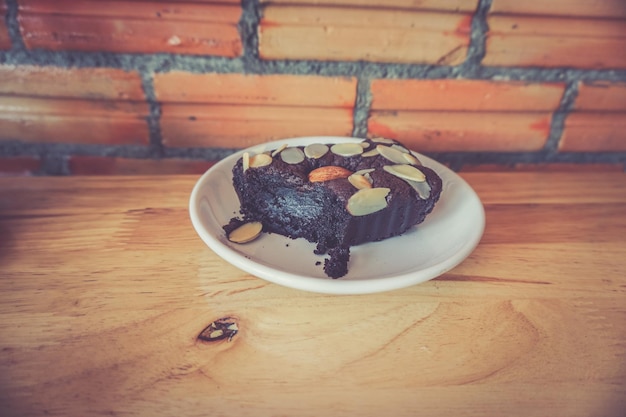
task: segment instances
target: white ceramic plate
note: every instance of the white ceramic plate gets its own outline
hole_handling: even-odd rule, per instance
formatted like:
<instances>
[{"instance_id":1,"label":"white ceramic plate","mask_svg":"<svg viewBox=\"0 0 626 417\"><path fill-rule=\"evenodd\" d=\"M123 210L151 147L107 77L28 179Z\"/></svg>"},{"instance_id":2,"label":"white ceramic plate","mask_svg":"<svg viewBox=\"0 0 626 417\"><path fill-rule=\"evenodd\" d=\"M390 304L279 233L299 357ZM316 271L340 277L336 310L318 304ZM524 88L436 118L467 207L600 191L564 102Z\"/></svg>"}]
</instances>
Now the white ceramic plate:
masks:
<instances>
[{"instance_id":1,"label":"white ceramic plate","mask_svg":"<svg viewBox=\"0 0 626 417\"><path fill-rule=\"evenodd\" d=\"M432 168L442 177L444 186L440 200L425 221L400 236L381 241L352 247L348 275L338 279L327 278L323 270L324 256L314 254L315 245L303 239L294 240L277 234L264 234L253 242L241 245L229 242L222 228L231 218L239 215L239 201L232 185L232 167L245 151L257 153L276 148L285 142L291 146L304 146L311 143L357 142L362 139L339 137L306 137L287 139L268 143L235 153L210 168L197 182L190 197L190 214L193 225L202 240L216 253L228 262L249 273L261 278L287 287L314 292L338 294L359 294L380 292L402 288L423 282L439 276L462 262L473 250L481 239L485 223L484 209L477 195L465 181L448 168L425 156L415 153L425 166Z\"/></svg>"}]
</instances>

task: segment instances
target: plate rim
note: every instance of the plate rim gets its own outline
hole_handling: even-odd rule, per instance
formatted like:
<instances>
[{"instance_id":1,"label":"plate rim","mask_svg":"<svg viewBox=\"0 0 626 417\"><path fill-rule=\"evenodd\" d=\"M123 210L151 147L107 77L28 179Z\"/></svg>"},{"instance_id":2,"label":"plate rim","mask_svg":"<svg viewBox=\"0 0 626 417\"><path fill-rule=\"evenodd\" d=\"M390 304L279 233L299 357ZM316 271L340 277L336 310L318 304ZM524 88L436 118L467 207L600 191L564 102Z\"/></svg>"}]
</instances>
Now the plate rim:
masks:
<instances>
[{"instance_id":1,"label":"plate rim","mask_svg":"<svg viewBox=\"0 0 626 417\"><path fill-rule=\"evenodd\" d=\"M318 293L341 295L369 294L400 289L431 280L443 274L457 266L471 254L480 242L484 233L485 225L485 214L484 207L479 197L470 185L456 173L444 165L431 158L417 152L410 151L437 172L442 171L461 183L477 205L479 219L472 219L478 226L477 232L458 249L454 254L439 262L426 268L384 277L364 280L354 279L349 280L335 279L322 279L281 270L257 262L242 255L221 241L204 227L200 219L199 198L201 190L214 172L222 170L227 166L232 167L233 163L245 152L262 152L267 149L274 149L282 144L298 142L295 146L301 146L307 142L329 143L346 142L360 142L365 138L337 136L307 136L287 138L263 143L239 150L221 160L211 167L196 181L189 199L189 213L193 227L203 242L220 257L234 266L261 279L294 289Z\"/></svg>"}]
</instances>

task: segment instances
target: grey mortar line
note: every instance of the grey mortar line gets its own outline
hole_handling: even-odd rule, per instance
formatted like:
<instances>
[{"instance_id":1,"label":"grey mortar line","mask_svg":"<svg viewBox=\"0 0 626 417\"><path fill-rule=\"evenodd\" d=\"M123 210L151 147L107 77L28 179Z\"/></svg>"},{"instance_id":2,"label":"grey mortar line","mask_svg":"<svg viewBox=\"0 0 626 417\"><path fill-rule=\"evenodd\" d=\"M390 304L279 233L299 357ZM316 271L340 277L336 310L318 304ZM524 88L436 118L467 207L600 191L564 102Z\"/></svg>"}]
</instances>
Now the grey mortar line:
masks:
<instances>
[{"instance_id":1,"label":"grey mortar line","mask_svg":"<svg viewBox=\"0 0 626 417\"><path fill-rule=\"evenodd\" d=\"M470 41L465 62L462 63L458 69L458 73L465 78L479 72L482 61L486 53L486 41L489 29L487 22L487 16L492 4L492 0L479 0L471 22Z\"/></svg>"},{"instance_id":2,"label":"grey mortar line","mask_svg":"<svg viewBox=\"0 0 626 417\"><path fill-rule=\"evenodd\" d=\"M68 157L59 155L46 155L42 160L42 166L40 170L40 174L58 176L71 174L68 164Z\"/></svg>"},{"instance_id":3,"label":"grey mortar line","mask_svg":"<svg viewBox=\"0 0 626 417\"><path fill-rule=\"evenodd\" d=\"M163 145L160 125L161 111L161 105L157 100L154 85L154 80L153 73L144 67L140 72L142 89L147 103L149 107L149 113L146 118L146 122L148 126L149 136L149 142L150 154L154 157L161 157L163 154Z\"/></svg>"},{"instance_id":4,"label":"grey mortar line","mask_svg":"<svg viewBox=\"0 0 626 417\"><path fill-rule=\"evenodd\" d=\"M335 76L357 76L365 74L372 78L431 79L458 78L460 74L466 79L541 82L593 81L626 82L626 70L618 69L577 69L561 67L549 68L517 67L482 67L469 69L463 65L454 67L425 64L397 63L381 63L354 61L277 60L263 60L246 57L231 58L214 56L181 55L169 53L143 54L104 52L54 51L42 50L23 50L14 48L8 51L0 51L0 63L10 65L51 66L65 68L97 68L102 67L135 71L141 68L152 68L154 72L163 73L175 70L181 70L193 73L204 73L208 72L223 73L279 74Z\"/></svg>"},{"instance_id":5,"label":"grey mortar line","mask_svg":"<svg viewBox=\"0 0 626 417\"><path fill-rule=\"evenodd\" d=\"M26 142L16 140L5 140L0 142L0 155L7 156L49 156L53 158L72 155L87 156L123 157L138 158L149 158L153 156L149 147L145 145L130 144L126 145L90 144Z\"/></svg>"},{"instance_id":6,"label":"grey mortar line","mask_svg":"<svg viewBox=\"0 0 626 417\"><path fill-rule=\"evenodd\" d=\"M19 23L17 18L18 14L18 4L17 0L4 0L7 8L5 19L6 24L9 35L10 40L12 45L11 50L22 51L26 49L19 27Z\"/></svg>"},{"instance_id":7,"label":"grey mortar line","mask_svg":"<svg viewBox=\"0 0 626 417\"><path fill-rule=\"evenodd\" d=\"M192 160L215 161L220 160L230 155L239 150L238 148L215 148L217 147L197 148L171 147L166 149L165 147L163 157L166 158L182 158Z\"/></svg>"},{"instance_id":8,"label":"grey mortar line","mask_svg":"<svg viewBox=\"0 0 626 417\"><path fill-rule=\"evenodd\" d=\"M566 119L574 105L576 99L578 95L578 82L574 81L570 81L566 85L558 107L553 113L550 128L549 135L545 145L544 149L548 157L557 154L559 145L564 129Z\"/></svg>"},{"instance_id":9,"label":"grey mortar line","mask_svg":"<svg viewBox=\"0 0 626 417\"><path fill-rule=\"evenodd\" d=\"M622 165L626 164L626 152L595 152L590 154L572 152L556 154L547 159L544 152L538 152L427 152L422 152L426 155L431 157L441 163L448 164L453 169L457 171L468 165L483 164L512 165L519 163L537 164L568 163L583 164L587 163L618 164Z\"/></svg>"},{"instance_id":10,"label":"grey mortar line","mask_svg":"<svg viewBox=\"0 0 626 417\"><path fill-rule=\"evenodd\" d=\"M353 127L352 136L355 137L366 138L368 130L367 124L372 98L370 87L370 79L365 76L359 76L357 79L356 98L353 110Z\"/></svg>"},{"instance_id":11,"label":"grey mortar line","mask_svg":"<svg viewBox=\"0 0 626 417\"><path fill-rule=\"evenodd\" d=\"M249 72L256 73L258 70L259 54L259 38L258 29L262 11L261 6L258 0L241 0L241 5L242 11L238 25L238 29L243 48L243 52L240 59L245 72Z\"/></svg>"}]
</instances>

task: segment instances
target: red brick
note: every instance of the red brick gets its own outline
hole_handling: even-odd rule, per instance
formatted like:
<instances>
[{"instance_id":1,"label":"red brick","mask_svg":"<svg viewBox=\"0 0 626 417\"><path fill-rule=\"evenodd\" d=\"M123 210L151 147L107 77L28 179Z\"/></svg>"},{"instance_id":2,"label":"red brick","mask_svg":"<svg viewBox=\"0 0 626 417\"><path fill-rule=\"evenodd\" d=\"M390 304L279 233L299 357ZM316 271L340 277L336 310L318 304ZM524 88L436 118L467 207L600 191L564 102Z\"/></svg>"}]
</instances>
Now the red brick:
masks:
<instances>
[{"instance_id":1,"label":"red brick","mask_svg":"<svg viewBox=\"0 0 626 417\"><path fill-rule=\"evenodd\" d=\"M515 0L494 0L490 9L490 14L512 14L566 16L571 17L595 17L618 18L626 18L626 2L623 0L554 0L547 1L543 0L527 0L523 1Z\"/></svg>"},{"instance_id":2,"label":"red brick","mask_svg":"<svg viewBox=\"0 0 626 417\"><path fill-rule=\"evenodd\" d=\"M547 140L551 117L549 113L478 112L381 111L372 113L368 121L368 131L370 136L382 136L401 140L413 149L419 152L479 151L513 152L518 151L536 151L543 148Z\"/></svg>"},{"instance_id":3,"label":"red brick","mask_svg":"<svg viewBox=\"0 0 626 417\"><path fill-rule=\"evenodd\" d=\"M565 128L559 148L563 152L603 152L626 151L626 84L622 83L599 82L588 84L579 84L579 93L574 104L574 112L569 115L565 122Z\"/></svg>"},{"instance_id":4,"label":"red brick","mask_svg":"<svg viewBox=\"0 0 626 417\"><path fill-rule=\"evenodd\" d=\"M203 173L213 165L216 161L195 160L178 158L162 159L138 159L114 157L84 156L72 156L69 160L69 168L71 173L75 175L165 175L188 174L199 175Z\"/></svg>"},{"instance_id":5,"label":"red brick","mask_svg":"<svg viewBox=\"0 0 626 417\"><path fill-rule=\"evenodd\" d=\"M10 95L67 98L78 98L90 100L107 100L140 101L144 99L139 73L107 68L91 68L69 69L47 66L40 67L25 65L18 66L6 65L0 65L0 95Z\"/></svg>"},{"instance_id":6,"label":"red brick","mask_svg":"<svg viewBox=\"0 0 626 417\"><path fill-rule=\"evenodd\" d=\"M110 69L64 69L56 67L25 67L0 66L0 140L19 140L31 142L56 143L139 144L148 144L149 134L146 119L149 113L148 105L144 102L139 74Z\"/></svg>"},{"instance_id":7,"label":"red brick","mask_svg":"<svg viewBox=\"0 0 626 417\"><path fill-rule=\"evenodd\" d=\"M259 55L264 59L362 60L383 62L426 63L444 65L459 65L465 58L469 41L471 13L457 13L360 7L280 5L269 4L265 9L259 28Z\"/></svg>"},{"instance_id":8,"label":"red brick","mask_svg":"<svg viewBox=\"0 0 626 417\"><path fill-rule=\"evenodd\" d=\"M466 164L461 168L460 172L509 172L513 171L520 172L609 172L623 172L624 168L624 164L614 163L547 163L525 163L503 164Z\"/></svg>"},{"instance_id":9,"label":"red brick","mask_svg":"<svg viewBox=\"0 0 626 417\"><path fill-rule=\"evenodd\" d=\"M234 3L223 5L221 1L211 2L177 2L175 7L162 2L152 1L62 0L51 2L44 0L22 0L19 4L19 21L23 39L29 49L39 48L57 50L102 51L137 53L150 53L165 52L185 54L203 54L233 57L241 54L242 48L237 28L242 8Z\"/></svg>"},{"instance_id":10,"label":"red brick","mask_svg":"<svg viewBox=\"0 0 626 417\"><path fill-rule=\"evenodd\" d=\"M493 15L488 18L489 31L486 46L486 54L482 63L486 65L499 66L523 66L568 67L597 69L608 68L626 68L626 56L623 52L626 39L626 20L540 17L521 15Z\"/></svg>"},{"instance_id":11,"label":"red brick","mask_svg":"<svg viewBox=\"0 0 626 417\"><path fill-rule=\"evenodd\" d=\"M393 8L419 10L434 10L456 12L473 12L477 6L477 1L473 0L422 0L418 1L412 0L387 0L383 2L379 0L260 0L261 3L271 4L304 5L350 6L373 7L381 7L381 3L387 8Z\"/></svg>"},{"instance_id":12,"label":"red brick","mask_svg":"<svg viewBox=\"0 0 626 417\"><path fill-rule=\"evenodd\" d=\"M146 103L94 101L66 99L33 98L0 96L0 140L18 140L30 142L53 143L125 144L148 144L148 130L145 118L149 112Z\"/></svg>"},{"instance_id":13,"label":"red brick","mask_svg":"<svg viewBox=\"0 0 626 417\"><path fill-rule=\"evenodd\" d=\"M260 75L249 76L237 74L193 74L176 72L155 75L155 89L158 99L163 102L162 107L161 129L164 143L168 146L181 147L194 147L211 146L227 148L240 148L275 139L299 136L320 135L351 135L353 127L353 108L356 97L356 78L282 75Z\"/></svg>"},{"instance_id":14,"label":"red brick","mask_svg":"<svg viewBox=\"0 0 626 417\"><path fill-rule=\"evenodd\" d=\"M597 82L590 84L581 83L579 86L579 93L574 106L575 110L606 111L621 111L626 112L626 83Z\"/></svg>"},{"instance_id":15,"label":"red brick","mask_svg":"<svg viewBox=\"0 0 626 417\"><path fill-rule=\"evenodd\" d=\"M337 108L249 106L175 105L163 104L162 111L161 127L164 143L169 146L180 147L198 147L211 146L227 148L241 148L272 140L302 136L350 136L353 128L353 109Z\"/></svg>"},{"instance_id":16,"label":"red brick","mask_svg":"<svg viewBox=\"0 0 626 417\"><path fill-rule=\"evenodd\" d=\"M256 75L207 73L209 74L194 74L186 72L177 71L154 75L155 90L158 100L168 102L226 104L240 104L288 106L333 107L353 108L356 97L356 79L352 78L288 75Z\"/></svg>"},{"instance_id":17,"label":"red brick","mask_svg":"<svg viewBox=\"0 0 626 417\"><path fill-rule=\"evenodd\" d=\"M607 113L601 112L576 112L568 116L565 122L565 129L560 143L559 150L566 152L611 152L615 151L622 152L626 151L626 112Z\"/></svg>"},{"instance_id":18,"label":"red brick","mask_svg":"<svg viewBox=\"0 0 626 417\"><path fill-rule=\"evenodd\" d=\"M560 83L495 82L493 81L445 79L441 80L418 80L385 79L372 81L371 90L373 95L372 110L434 110L443 111L447 110L462 111L551 111L557 108L564 90L564 84Z\"/></svg>"},{"instance_id":19,"label":"red brick","mask_svg":"<svg viewBox=\"0 0 626 417\"><path fill-rule=\"evenodd\" d=\"M25 157L0 157L0 176L7 175L31 175L41 168L41 162L38 158L23 156Z\"/></svg>"},{"instance_id":20,"label":"red brick","mask_svg":"<svg viewBox=\"0 0 626 417\"><path fill-rule=\"evenodd\" d=\"M550 83L545 84L514 82L499 82L475 80L375 80L371 82L372 103L368 126L369 135L395 138L406 142L418 150L431 152L440 151L535 151L544 148L550 130L551 114L558 106L564 90L564 84Z\"/></svg>"},{"instance_id":21,"label":"red brick","mask_svg":"<svg viewBox=\"0 0 626 417\"><path fill-rule=\"evenodd\" d=\"M7 9L4 1L0 3L0 50L7 50L11 48L11 43L6 24L4 17Z\"/></svg>"}]
</instances>

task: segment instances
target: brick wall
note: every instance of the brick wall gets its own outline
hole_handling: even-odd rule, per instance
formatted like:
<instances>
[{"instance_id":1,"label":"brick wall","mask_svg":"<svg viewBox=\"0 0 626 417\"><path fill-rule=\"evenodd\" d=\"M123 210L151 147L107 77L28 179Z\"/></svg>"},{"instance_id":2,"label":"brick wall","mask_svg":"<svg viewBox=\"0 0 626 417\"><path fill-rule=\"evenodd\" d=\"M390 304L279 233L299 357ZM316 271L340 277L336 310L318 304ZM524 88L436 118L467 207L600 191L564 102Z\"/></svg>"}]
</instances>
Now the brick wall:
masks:
<instances>
[{"instance_id":1,"label":"brick wall","mask_svg":"<svg viewBox=\"0 0 626 417\"><path fill-rule=\"evenodd\" d=\"M460 171L537 170L624 170L626 159L626 1L622 0L223 0L0 0L0 103L0 175L135 174L200 173L236 149L279 138L313 135L384 136L398 139Z\"/></svg>"}]
</instances>

